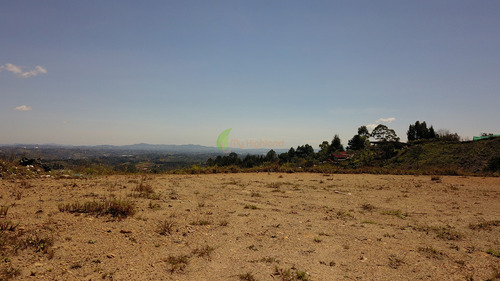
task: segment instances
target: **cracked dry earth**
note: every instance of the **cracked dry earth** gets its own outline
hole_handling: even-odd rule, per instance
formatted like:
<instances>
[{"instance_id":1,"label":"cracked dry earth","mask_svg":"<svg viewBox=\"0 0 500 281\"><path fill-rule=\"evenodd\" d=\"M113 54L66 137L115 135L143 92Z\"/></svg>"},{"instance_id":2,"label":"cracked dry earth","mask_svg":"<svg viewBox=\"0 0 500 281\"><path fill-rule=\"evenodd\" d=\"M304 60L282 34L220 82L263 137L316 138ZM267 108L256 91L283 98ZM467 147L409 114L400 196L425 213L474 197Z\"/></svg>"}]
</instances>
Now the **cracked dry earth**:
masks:
<instances>
[{"instance_id":1,"label":"cracked dry earth","mask_svg":"<svg viewBox=\"0 0 500 281\"><path fill-rule=\"evenodd\" d=\"M1 216L0 220L1 278L15 280L500 280L500 179L475 177L310 174L242 173L241 174L136 176L124 175L81 178L46 178L19 180L1 179L0 184ZM133 214L93 213L82 207L87 202L114 201L132 207Z\"/></svg>"}]
</instances>

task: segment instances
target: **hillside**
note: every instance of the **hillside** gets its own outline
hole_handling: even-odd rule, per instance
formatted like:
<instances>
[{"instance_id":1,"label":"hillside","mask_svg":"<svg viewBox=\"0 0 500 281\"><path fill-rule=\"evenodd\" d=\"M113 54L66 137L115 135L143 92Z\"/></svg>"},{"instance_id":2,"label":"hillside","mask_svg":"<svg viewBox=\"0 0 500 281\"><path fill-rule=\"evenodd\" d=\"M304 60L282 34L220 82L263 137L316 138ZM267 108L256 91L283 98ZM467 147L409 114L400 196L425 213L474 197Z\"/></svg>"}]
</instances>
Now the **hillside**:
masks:
<instances>
[{"instance_id":1,"label":"hillside","mask_svg":"<svg viewBox=\"0 0 500 281\"><path fill-rule=\"evenodd\" d=\"M485 171L488 166L489 161L493 158L500 157L500 138L496 138L486 140L467 142L438 142L440 141L418 143L411 145L407 148L402 150L388 162L390 167L403 169L433 171L449 171L453 175L452 171L471 173L476 173Z\"/></svg>"}]
</instances>

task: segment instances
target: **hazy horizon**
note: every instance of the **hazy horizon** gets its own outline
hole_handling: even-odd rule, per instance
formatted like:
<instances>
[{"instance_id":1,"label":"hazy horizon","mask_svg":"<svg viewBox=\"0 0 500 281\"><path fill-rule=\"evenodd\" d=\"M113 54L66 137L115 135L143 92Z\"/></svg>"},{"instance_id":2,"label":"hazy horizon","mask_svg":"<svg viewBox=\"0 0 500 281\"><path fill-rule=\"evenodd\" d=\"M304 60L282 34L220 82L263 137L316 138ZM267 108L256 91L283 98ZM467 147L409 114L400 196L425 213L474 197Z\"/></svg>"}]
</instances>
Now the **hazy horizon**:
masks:
<instances>
[{"instance_id":1,"label":"hazy horizon","mask_svg":"<svg viewBox=\"0 0 500 281\"><path fill-rule=\"evenodd\" d=\"M218 134L231 127L229 138L242 141L259 140L284 143L284 148L307 144L314 147L338 134L345 146L362 124L371 128L380 123L392 128L404 142L409 125L418 120L469 139L481 133L499 133L500 83L500 2L443 1L294 1L280 2L258 1L104 1L21 1L4 2L0 11L0 36L2 40L0 69L0 144L22 143L75 145L188 144L215 146Z\"/></svg>"}]
</instances>

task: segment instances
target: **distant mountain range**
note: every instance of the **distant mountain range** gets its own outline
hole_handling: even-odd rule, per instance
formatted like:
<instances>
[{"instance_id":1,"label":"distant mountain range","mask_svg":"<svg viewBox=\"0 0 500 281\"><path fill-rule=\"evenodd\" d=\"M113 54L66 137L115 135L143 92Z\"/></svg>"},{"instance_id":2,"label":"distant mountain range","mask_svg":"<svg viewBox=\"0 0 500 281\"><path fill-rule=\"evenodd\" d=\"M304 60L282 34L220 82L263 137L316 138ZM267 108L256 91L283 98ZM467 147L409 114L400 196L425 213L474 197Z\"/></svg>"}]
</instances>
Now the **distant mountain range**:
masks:
<instances>
[{"instance_id":1,"label":"distant mountain range","mask_svg":"<svg viewBox=\"0 0 500 281\"><path fill-rule=\"evenodd\" d=\"M112 145L78 146L69 145L51 144L8 144L0 145L0 147L10 147L32 149L56 149L60 148L71 149L105 151L120 151L160 153L185 154L226 154L215 147L204 146L191 144L181 145L151 144L143 143L138 144L116 146ZM231 148L227 150L239 154L265 154L272 149L268 148L250 149ZM277 154L289 151L288 149L273 149Z\"/></svg>"}]
</instances>

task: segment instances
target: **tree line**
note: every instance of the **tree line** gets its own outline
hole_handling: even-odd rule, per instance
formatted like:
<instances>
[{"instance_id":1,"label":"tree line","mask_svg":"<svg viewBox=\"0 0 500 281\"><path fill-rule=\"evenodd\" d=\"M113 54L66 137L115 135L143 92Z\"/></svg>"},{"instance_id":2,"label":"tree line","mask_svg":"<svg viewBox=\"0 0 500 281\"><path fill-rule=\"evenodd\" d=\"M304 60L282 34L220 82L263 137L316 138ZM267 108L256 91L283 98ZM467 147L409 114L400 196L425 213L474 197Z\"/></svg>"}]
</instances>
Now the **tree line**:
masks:
<instances>
[{"instance_id":1,"label":"tree line","mask_svg":"<svg viewBox=\"0 0 500 281\"><path fill-rule=\"evenodd\" d=\"M241 168L251 168L267 164L271 164L286 165L294 167L309 167L317 164L332 163L338 163L334 154L345 153L351 156L350 164L355 165L364 165L377 160L387 160L394 156L398 150L407 145L402 143L394 130L380 123L370 132L366 126L359 127L356 135L349 139L347 147L344 147L339 136L335 134L331 142L324 141L319 145L319 149L316 153L312 146L308 144L302 145L295 148L291 147L288 151L278 155L274 150L270 150L266 155L252 155L248 154L241 158L237 154L233 152L223 156L218 156L214 159L210 157L206 162L206 166L237 166ZM410 124L407 133L408 143L426 141L440 140L447 141L459 141L460 137L456 133L452 134L447 130L435 131L432 125L428 127L426 122L417 121L413 124ZM374 141L370 142L371 137Z\"/></svg>"}]
</instances>

